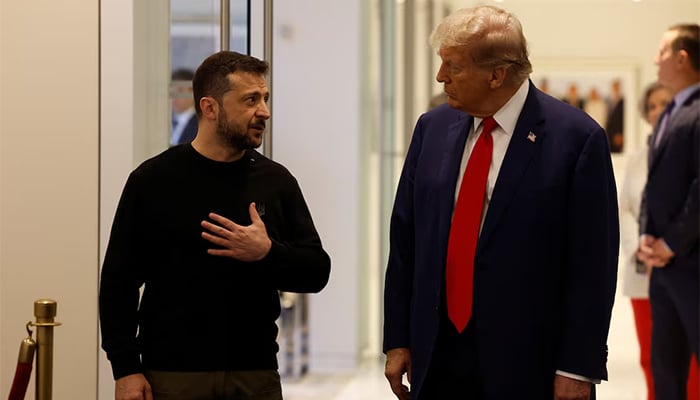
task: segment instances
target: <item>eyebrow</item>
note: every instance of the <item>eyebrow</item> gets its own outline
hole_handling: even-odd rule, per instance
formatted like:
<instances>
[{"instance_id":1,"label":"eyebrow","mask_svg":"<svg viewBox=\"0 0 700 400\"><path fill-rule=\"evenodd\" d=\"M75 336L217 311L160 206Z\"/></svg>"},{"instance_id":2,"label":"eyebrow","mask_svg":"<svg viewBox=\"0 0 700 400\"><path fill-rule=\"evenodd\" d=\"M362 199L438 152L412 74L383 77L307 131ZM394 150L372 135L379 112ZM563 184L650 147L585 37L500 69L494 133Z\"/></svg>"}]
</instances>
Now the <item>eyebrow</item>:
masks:
<instances>
[{"instance_id":1,"label":"eyebrow","mask_svg":"<svg viewBox=\"0 0 700 400\"><path fill-rule=\"evenodd\" d=\"M244 98L252 96L259 97L265 97L269 98L270 97L270 93L271 92L267 91L264 92L252 90L254 91L250 91L242 93L240 97Z\"/></svg>"}]
</instances>

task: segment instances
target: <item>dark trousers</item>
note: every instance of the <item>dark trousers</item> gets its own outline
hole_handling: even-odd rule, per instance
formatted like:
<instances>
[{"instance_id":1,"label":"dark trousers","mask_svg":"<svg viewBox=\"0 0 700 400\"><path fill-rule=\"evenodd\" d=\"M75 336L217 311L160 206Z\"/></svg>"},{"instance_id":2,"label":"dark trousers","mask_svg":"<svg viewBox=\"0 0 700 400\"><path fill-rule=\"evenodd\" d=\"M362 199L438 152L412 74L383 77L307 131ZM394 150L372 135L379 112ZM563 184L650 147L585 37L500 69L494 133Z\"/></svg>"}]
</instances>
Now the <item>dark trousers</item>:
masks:
<instances>
[{"instance_id":1,"label":"dark trousers","mask_svg":"<svg viewBox=\"0 0 700 400\"><path fill-rule=\"evenodd\" d=\"M509 399L538 400L553 398L554 380L555 376L554 371L542 378L530 379L523 380L523 376L529 375L530 371L523 371L522 376L513 377L503 376L482 376L478 348L475 337L476 321L471 321L463 333L458 333L444 314L441 321L433 356L424 381L416 398L418 400L500 400ZM596 400L595 387L593 384L590 400ZM501 362L507 363L508 359ZM487 357L482 353L481 357Z\"/></svg>"},{"instance_id":2,"label":"dark trousers","mask_svg":"<svg viewBox=\"0 0 700 400\"><path fill-rule=\"evenodd\" d=\"M652 332L651 357L654 391L657 400L686 400L687 381L689 370L689 364L692 354L698 354L699 330L698 288L697 275L695 278L681 279L673 274L681 271L664 271L654 270L650 283L650 299L652 314Z\"/></svg>"},{"instance_id":3,"label":"dark trousers","mask_svg":"<svg viewBox=\"0 0 700 400\"><path fill-rule=\"evenodd\" d=\"M476 345L474 338L474 325L471 321L463 333L458 333L447 317L443 314L431 363L417 399L422 400L454 399L477 400L482 398L481 385L478 373L478 363Z\"/></svg>"},{"instance_id":4,"label":"dark trousers","mask_svg":"<svg viewBox=\"0 0 700 400\"><path fill-rule=\"evenodd\" d=\"M281 385L279 373L275 370L233 371L193 372L183 372L155 371L151 370L144 373L152 388L154 400L282 400Z\"/></svg>"}]
</instances>

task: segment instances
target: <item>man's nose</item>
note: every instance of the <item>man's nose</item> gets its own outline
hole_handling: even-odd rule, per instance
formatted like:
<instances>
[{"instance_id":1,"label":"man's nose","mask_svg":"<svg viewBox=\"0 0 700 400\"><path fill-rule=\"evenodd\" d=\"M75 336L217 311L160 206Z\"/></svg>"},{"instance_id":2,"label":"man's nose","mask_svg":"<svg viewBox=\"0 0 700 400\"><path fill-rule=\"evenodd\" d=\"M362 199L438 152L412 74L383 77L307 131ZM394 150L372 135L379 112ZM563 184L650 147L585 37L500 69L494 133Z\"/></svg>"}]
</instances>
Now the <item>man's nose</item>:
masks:
<instances>
[{"instance_id":1,"label":"man's nose","mask_svg":"<svg viewBox=\"0 0 700 400\"><path fill-rule=\"evenodd\" d=\"M266 102L261 102L256 112L256 115L261 118L268 119L270 118L270 113L268 105Z\"/></svg>"},{"instance_id":2,"label":"man's nose","mask_svg":"<svg viewBox=\"0 0 700 400\"><path fill-rule=\"evenodd\" d=\"M443 66L441 65L438 71L436 76L436 80L441 83L446 82L448 78L447 79L447 75L443 72Z\"/></svg>"}]
</instances>

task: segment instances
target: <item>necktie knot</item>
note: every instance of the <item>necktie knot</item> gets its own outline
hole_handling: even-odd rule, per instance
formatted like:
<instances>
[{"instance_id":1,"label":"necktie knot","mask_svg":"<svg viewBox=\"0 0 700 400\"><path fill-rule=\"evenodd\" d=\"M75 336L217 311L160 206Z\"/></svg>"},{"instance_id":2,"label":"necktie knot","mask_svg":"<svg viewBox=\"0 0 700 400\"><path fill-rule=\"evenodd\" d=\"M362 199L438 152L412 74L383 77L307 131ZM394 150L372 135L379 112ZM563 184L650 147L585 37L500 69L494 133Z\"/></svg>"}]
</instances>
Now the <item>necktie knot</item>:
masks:
<instances>
[{"instance_id":1,"label":"necktie knot","mask_svg":"<svg viewBox=\"0 0 700 400\"><path fill-rule=\"evenodd\" d=\"M495 127L497 126L497 121L496 123L495 119L491 116L484 118L482 122L482 128L483 126L482 133L485 134L490 134Z\"/></svg>"}]
</instances>

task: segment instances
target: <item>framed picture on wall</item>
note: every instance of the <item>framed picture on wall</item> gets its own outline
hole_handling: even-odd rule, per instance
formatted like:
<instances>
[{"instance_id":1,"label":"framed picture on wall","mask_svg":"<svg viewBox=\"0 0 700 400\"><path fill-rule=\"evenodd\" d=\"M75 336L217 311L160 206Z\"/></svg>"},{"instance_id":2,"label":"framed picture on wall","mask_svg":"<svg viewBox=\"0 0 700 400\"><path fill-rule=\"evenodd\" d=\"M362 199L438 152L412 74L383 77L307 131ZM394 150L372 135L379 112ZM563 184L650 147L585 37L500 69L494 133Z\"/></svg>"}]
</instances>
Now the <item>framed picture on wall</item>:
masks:
<instances>
[{"instance_id":1,"label":"framed picture on wall","mask_svg":"<svg viewBox=\"0 0 700 400\"><path fill-rule=\"evenodd\" d=\"M612 154L619 154L639 147L641 134L638 130L639 113L637 109L637 76L634 65L630 63L581 60L551 60L547 61L533 62L532 81L539 89L559 99L585 111L605 129Z\"/></svg>"}]
</instances>

